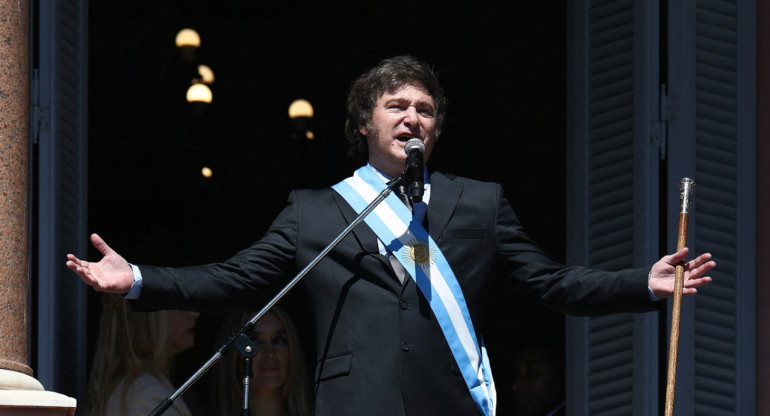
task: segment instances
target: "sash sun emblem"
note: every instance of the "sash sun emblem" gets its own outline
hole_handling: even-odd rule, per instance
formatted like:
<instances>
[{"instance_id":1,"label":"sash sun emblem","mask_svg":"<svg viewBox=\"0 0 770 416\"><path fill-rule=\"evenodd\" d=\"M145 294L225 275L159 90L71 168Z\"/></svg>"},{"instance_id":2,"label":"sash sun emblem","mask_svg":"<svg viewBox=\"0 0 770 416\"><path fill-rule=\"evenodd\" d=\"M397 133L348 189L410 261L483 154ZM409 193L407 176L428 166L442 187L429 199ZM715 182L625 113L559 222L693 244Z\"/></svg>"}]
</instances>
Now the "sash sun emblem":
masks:
<instances>
[{"instance_id":1,"label":"sash sun emblem","mask_svg":"<svg viewBox=\"0 0 770 416\"><path fill-rule=\"evenodd\" d=\"M429 245L427 241L413 240L408 242L401 251L401 256L405 263L410 265L415 264L424 269L429 268L436 256L435 248Z\"/></svg>"}]
</instances>

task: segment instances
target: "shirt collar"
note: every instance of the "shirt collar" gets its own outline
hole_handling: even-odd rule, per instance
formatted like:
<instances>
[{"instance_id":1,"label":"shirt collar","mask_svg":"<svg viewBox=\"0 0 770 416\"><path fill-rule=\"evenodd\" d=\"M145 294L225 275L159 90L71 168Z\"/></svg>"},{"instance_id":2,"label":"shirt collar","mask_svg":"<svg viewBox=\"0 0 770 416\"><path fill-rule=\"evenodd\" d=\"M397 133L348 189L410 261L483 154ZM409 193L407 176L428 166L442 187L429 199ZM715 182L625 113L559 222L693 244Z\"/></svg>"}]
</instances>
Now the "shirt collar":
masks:
<instances>
[{"instance_id":1,"label":"shirt collar","mask_svg":"<svg viewBox=\"0 0 770 416\"><path fill-rule=\"evenodd\" d=\"M424 165L424 180L425 188L423 197L423 201L426 205L429 203L431 190L427 165ZM372 170L375 174L383 180L383 182L388 182L394 178L372 166L368 161L366 166Z\"/></svg>"}]
</instances>

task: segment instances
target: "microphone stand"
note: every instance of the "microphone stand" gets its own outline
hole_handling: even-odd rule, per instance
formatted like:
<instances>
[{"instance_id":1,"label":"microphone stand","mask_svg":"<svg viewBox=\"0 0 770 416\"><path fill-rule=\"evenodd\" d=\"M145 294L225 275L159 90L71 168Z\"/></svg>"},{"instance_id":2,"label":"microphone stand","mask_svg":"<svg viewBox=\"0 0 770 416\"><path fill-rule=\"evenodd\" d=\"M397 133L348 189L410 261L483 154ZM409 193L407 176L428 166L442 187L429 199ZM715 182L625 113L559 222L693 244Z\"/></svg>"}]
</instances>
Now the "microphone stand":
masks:
<instances>
[{"instance_id":1,"label":"microphone stand","mask_svg":"<svg viewBox=\"0 0 770 416\"><path fill-rule=\"evenodd\" d=\"M254 352L247 360L257 354L253 342L250 348L244 339L250 340L245 334L249 332L260 318L283 297L332 250L388 196L404 180L405 172L402 175L391 180L375 199L323 250L259 311L240 328L237 332L232 335L224 345L171 395L155 407L147 416L158 416L162 414L185 392L225 354L236 344L242 346L242 354ZM248 415L248 373L244 373L244 415ZM251 348L251 352L247 350ZM250 370L250 362L248 362Z\"/></svg>"},{"instance_id":2,"label":"microphone stand","mask_svg":"<svg viewBox=\"0 0 770 416\"><path fill-rule=\"evenodd\" d=\"M237 338L234 344L237 351L241 354L244 359L243 366L243 403L241 412L242 416L250 416L249 400L250 388L250 380L253 375L252 362L253 357L258 353L254 341L244 334L242 332Z\"/></svg>"}]
</instances>

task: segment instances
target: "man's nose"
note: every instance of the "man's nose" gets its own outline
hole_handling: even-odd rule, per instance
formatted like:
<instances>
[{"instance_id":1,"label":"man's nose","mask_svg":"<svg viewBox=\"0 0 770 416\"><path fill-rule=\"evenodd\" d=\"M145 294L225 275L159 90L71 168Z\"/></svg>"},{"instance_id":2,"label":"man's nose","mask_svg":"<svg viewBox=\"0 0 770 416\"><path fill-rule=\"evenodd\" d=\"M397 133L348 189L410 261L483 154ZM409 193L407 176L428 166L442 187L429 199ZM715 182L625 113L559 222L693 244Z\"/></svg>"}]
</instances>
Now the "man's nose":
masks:
<instances>
[{"instance_id":1,"label":"man's nose","mask_svg":"<svg viewBox=\"0 0 770 416\"><path fill-rule=\"evenodd\" d=\"M419 120L417 111L415 107L413 106L408 106L405 111L404 116L404 123L411 126L415 126L415 125L419 124Z\"/></svg>"},{"instance_id":2,"label":"man's nose","mask_svg":"<svg viewBox=\"0 0 770 416\"><path fill-rule=\"evenodd\" d=\"M521 391L523 388L523 383L521 379L519 378L518 378L512 383L511 387L511 391L514 392Z\"/></svg>"}]
</instances>

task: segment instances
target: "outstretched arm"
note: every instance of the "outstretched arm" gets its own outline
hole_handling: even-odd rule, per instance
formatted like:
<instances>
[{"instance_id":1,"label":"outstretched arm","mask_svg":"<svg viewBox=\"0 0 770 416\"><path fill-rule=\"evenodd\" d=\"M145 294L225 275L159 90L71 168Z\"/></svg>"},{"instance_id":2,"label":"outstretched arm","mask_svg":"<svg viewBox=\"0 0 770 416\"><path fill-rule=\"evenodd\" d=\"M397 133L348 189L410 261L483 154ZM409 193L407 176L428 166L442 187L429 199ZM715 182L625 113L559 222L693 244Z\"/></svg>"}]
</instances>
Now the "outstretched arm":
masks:
<instances>
[{"instance_id":1,"label":"outstretched arm","mask_svg":"<svg viewBox=\"0 0 770 416\"><path fill-rule=\"evenodd\" d=\"M128 292L134 282L132 269L128 262L116 252L109 247L101 237L94 233L90 237L93 245L103 256L99 262L91 262L77 258L74 254L67 254L68 261L66 263L67 267L79 275L84 282L98 291L123 294Z\"/></svg>"},{"instance_id":2,"label":"outstretched arm","mask_svg":"<svg viewBox=\"0 0 770 416\"><path fill-rule=\"evenodd\" d=\"M684 261L689 253L689 249L685 247L681 250L673 254L665 256L653 265L649 275L649 287L658 298L665 298L673 296L675 281L675 268L677 264ZM697 293L697 288L705 285L711 282L713 279L705 274L716 266L715 262L710 260L712 256L710 253L705 253L688 262L684 263L684 280L683 295L689 295Z\"/></svg>"}]
</instances>

